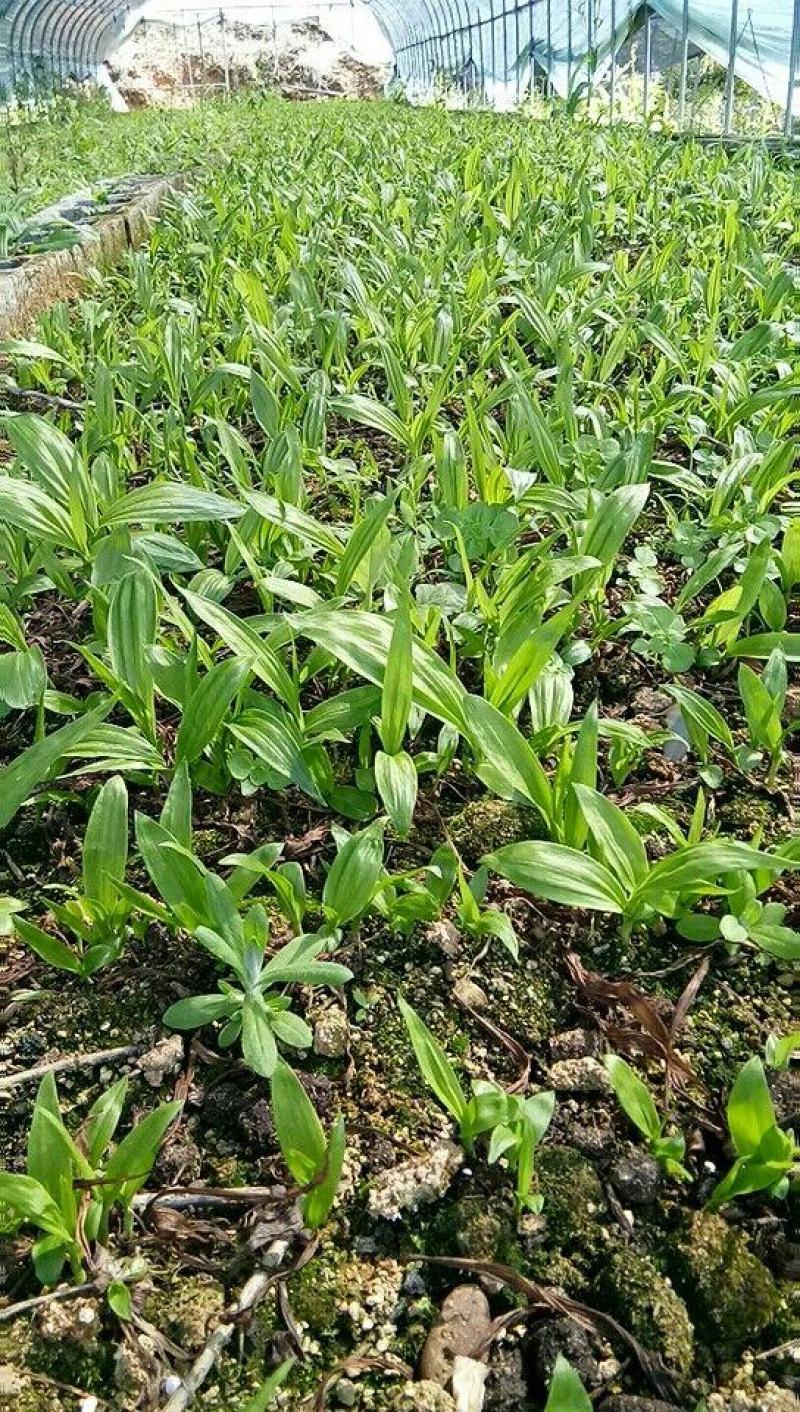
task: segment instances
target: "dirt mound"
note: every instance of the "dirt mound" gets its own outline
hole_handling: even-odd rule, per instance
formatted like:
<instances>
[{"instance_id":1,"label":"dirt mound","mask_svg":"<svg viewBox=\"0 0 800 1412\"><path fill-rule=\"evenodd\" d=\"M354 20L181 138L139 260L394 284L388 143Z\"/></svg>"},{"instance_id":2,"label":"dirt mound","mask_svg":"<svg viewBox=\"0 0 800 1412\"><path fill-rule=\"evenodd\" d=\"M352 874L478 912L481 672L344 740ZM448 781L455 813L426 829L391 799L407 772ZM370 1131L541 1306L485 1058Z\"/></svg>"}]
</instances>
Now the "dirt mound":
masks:
<instances>
[{"instance_id":1,"label":"dirt mound","mask_svg":"<svg viewBox=\"0 0 800 1412\"><path fill-rule=\"evenodd\" d=\"M284 26L257 26L238 21L215 20L196 25L174 26L158 21L141 21L107 63L108 72L119 93L131 109L148 106L189 106L196 98L214 91L252 86L267 87L289 97L339 96L376 97L383 91L386 76L383 67L366 63L312 20Z\"/></svg>"}]
</instances>

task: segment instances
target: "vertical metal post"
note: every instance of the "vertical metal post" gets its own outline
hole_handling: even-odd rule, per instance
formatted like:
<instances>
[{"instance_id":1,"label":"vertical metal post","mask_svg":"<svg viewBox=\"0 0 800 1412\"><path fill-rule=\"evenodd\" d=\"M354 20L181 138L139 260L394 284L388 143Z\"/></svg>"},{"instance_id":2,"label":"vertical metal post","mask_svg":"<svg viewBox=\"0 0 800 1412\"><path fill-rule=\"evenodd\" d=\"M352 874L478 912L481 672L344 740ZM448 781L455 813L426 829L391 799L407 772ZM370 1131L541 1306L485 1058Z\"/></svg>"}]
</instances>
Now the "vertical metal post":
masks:
<instances>
[{"instance_id":1,"label":"vertical metal post","mask_svg":"<svg viewBox=\"0 0 800 1412\"><path fill-rule=\"evenodd\" d=\"M689 37L689 0L683 0L683 6L681 40L681 66L679 96L678 121L679 130L683 131L685 122Z\"/></svg>"},{"instance_id":2,"label":"vertical metal post","mask_svg":"<svg viewBox=\"0 0 800 1412\"><path fill-rule=\"evenodd\" d=\"M225 84L226 92L230 94L231 86L231 82L230 69L227 46L226 27L224 12L220 9L219 18L223 55L223 59L225 78Z\"/></svg>"},{"instance_id":3,"label":"vertical metal post","mask_svg":"<svg viewBox=\"0 0 800 1412\"><path fill-rule=\"evenodd\" d=\"M652 13L648 7L645 18L645 59L643 101L644 118L646 122L649 115L649 94L652 52Z\"/></svg>"},{"instance_id":4,"label":"vertical metal post","mask_svg":"<svg viewBox=\"0 0 800 1412\"><path fill-rule=\"evenodd\" d=\"M504 87L507 86L508 80L509 65L508 58L508 38L507 15L507 0L502 0L502 13L503 29L502 33L503 55L503 77Z\"/></svg>"},{"instance_id":5,"label":"vertical metal post","mask_svg":"<svg viewBox=\"0 0 800 1412\"><path fill-rule=\"evenodd\" d=\"M546 96L552 96L553 87L551 74L552 68L552 0L546 0L546 31L547 61Z\"/></svg>"},{"instance_id":6,"label":"vertical metal post","mask_svg":"<svg viewBox=\"0 0 800 1412\"><path fill-rule=\"evenodd\" d=\"M591 98L593 86L593 77L595 58L594 25L593 20L593 5L592 0L587 0L587 105Z\"/></svg>"},{"instance_id":7,"label":"vertical metal post","mask_svg":"<svg viewBox=\"0 0 800 1412\"><path fill-rule=\"evenodd\" d=\"M535 70L534 47L534 0L529 0L528 9L528 48L529 96L533 97L535 93Z\"/></svg>"},{"instance_id":8,"label":"vertical metal post","mask_svg":"<svg viewBox=\"0 0 800 1412\"><path fill-rule=\"evenodd\" d=\"M798 67L800 63L800 0L795 0L793 12L793 21L789 55L787 97L784 121L784 137L791 138L793 131L793 109Z\"/></svg>"},{"instance_id":9,"label":"vertical metal post","mask_svg":"<svg viewBox=\"0 0 800 1412\"><path fill-rule=\"evenodd\" d=\"M572 81L572 0L568 0L567 9L567 97L571 97Z\"/></svg>"},{"instance_id":10,"label":"vertical metal post","mask_svg":"<svg viewBox=\"0 0 800 1412\"><path fill-rule=\"evenodd\" d=\"M496 28L495 5L495 0L490 0L491 31L490 32L490 50L492 77L493 84L496 81L497 64L496 45Z\"/></svg>"},{"instance_id":11,"label":"vertical metal post","mask_svg":"<svg viewBox=\"0 0 800 1412\"><path fill-rule=\"evenodd\" d=\"M731 0L731 21L729 39L728 60L725 84L723 130L725 135L729 135L731 131L734 98L735 61L738 37L738 0Z\"/></svg>"},{"instance_id":12,"label":"vertical metal post","mask_svg":"<svg viewBox=\"0 0 800 1412\"><path fill-rule=\"evenodd\" d=\"M479 12L477 26L481 95L481 102L485 104L486 96L486 76L484 50L483 27L484 21Z\"/></svg>"},{"instance_id":13,"label":"vertical metal post","mask_svg":"<svg viewBox=\"0 0 800 1412\"><path fill-rule=\"evenodd\" d=\"M616 5L615 0L610 0L611 51L610 56L610 123L614 123L616 87L617 53L616 36Z\"/></svg>"},{"instance_id":14,"label":"vertical metal post","mask_svg":"<svg viewBox=\"0 0 800 1412\"><path fill-rule=\"evenodd\" d=\"M515 0L514 15L515 51L516 83L516 101L518 105L521 98L521 42L520 19L520 8L521 0Z\"/></svg>"}]
</instances>

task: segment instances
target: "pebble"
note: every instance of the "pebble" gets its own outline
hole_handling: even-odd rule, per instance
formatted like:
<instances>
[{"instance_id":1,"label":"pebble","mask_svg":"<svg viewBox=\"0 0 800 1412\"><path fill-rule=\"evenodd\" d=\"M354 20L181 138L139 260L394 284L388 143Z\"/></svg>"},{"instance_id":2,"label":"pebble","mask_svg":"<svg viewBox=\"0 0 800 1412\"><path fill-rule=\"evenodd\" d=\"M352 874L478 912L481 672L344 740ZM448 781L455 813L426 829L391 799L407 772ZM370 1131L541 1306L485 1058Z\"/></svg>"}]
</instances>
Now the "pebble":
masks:
<instances>
[{"instance_id":1,"label":"pebble","mask_svg":"<svg viewBox=\"0 0 800 1412\"><path fill-rule=\"evenodd\" d=\"M649 1204L655 1199L661 1184L661 1170L657 1161L646 1152L631 1149L628 1153L617 1160L610 1169L611 1180L618 1194L624 1201L634 1204Z\"/></svg>"},{"instance_id":2,"label":"pebble","mask_svg":"<svg viewBox=\"0 0 800 1412\"><path fill-rule=\"evenodd\" d=\"M473 1010L479 1011L486 1008L489 1003L487 994L481 987L466 977L460 977L454 984L453 991L456 999L462 1004Z\"/></svg>"},{"instance_id":3,"label":"pebble","mask_svg":"<svg viewBox=\"0 0 800 1412\"><path fill-rule=\"evenodd\" d=\"M335 1387L334 1394L335 1400L340 1406L347 1407L351 1407L355 1405L357 1390L355 1385L350 1379L342 1378L337 1383Z\"/></svg>"},{"instance_id":4,"label":"pebble","mask_svg":"<svg viewBox=\"0 0 800 1412\"><path fill-rule=\"evenodd\" d=\"M436 1383L445 1389L451 1381L456 1357L469 1355L479 1341L485 1336L491 1324L489 1304L485 1294L477 1285L460 1285L453 1289L444 1300L439 1314L427 1337L420 1359L420 1373L422 1378Z\"/></svg>"},{"instance_id":5,"label":"pebble","mask_svg":"<svg viewBox=\"0 0 800 1412\"><path fill-rule=\"evenodd\" d=\"M166 1077L176 1072L182 1064L184 1055L184 1042L181 1034L174 1034L159 1041L154 1047L138 1058L137 1066L147 1083L154 1088L160 1087Z\"/></svg>"},{"instance_id":6,"label":"pebble","mask_svg":"<svg viewBox=\"0 0 800 1412\"><path fill-rule=\"evenodd\" d=\"M162 1389L166 1396L171 1396L181 1388L182 1384L182 1379L174 1374L170 1374L163 1380Z\"/></svg>"},{"instance_id":7,"label":"pebble","mask_svg":"<svg viewBox=\"0 0 800 1412\"><path fill-rule=\"evenodd\" d=\"M324 1057L339 1058L347 1052L350 1038L350 1029L347 1015L343 1008L333 1005L321 1013L315 1022L313 1034L313 1046L314 1052Z\"/></svg>"},{"instance_id":8,"label":"pebble","mask_svg":"<svg viewBox=\"0 0 800 1412\"><path fill-rule=\"evenodd\" d=\"M461 950L461 937L455 925L448 920L441 920L430 924L425 933L425 937L428 942L436 947L446 956L452 959L458 956Z\"/></svg>"},{"instance_id":9,"label":"pebble","mask_svg":"<svg viewBox=\"0 0 800 1412\"><path fill-rule=\"evenodd\" d=\"M557 1061L549 1067L549 1081L555 1090L561 1092L596 1093L606 1093L611 1091L612 1085L608 1074L602 1063L591 1055L584 1057Z\"/></svg>"},{"instance_id":10,"label":"pebble","mask_svg":"<svg viewBox=\"0 0 800 1412\"><path fill-rule=\"evenodd\" d=\"M422 1204L429 1204L439 1199L448 1188L463 1159L463 1150L447 1138L435 1144L423 1158L414 1158L398 1164L377 1176L368 1195L368 1206L371 1213L388 1220L397 1220L403 1211L412 1210Z\"/></svg>"}]
</instances>

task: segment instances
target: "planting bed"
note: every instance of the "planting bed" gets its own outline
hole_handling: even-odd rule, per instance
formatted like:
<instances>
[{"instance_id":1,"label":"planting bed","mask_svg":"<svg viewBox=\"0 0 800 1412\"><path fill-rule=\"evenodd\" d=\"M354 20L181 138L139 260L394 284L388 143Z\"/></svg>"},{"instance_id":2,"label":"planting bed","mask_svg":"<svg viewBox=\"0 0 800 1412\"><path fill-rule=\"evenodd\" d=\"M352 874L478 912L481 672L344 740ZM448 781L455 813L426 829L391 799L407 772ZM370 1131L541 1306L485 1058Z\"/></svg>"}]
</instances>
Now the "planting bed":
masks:
<instances>
[{"instance_id":1,"label":"planting bed","mask_svg":"<svg viewBox=\"0 0 800 1412\"><path fill-rule=\"evenodd\" d=\"M785 1412L796 1406L800 1195L793 1131L800 1123L794 1008L800 937L796 664L798 657L798 181L790 153L675 146L643 132L356 103L301 108L267 100L213 110L215 156L137 250L0 354L16 386L49 399L47 417L8 407L0 422L0 977L4 990L0 1044L0 1405L16 1409L185 1407L415 1409Z\"/></svg>"}]
</instances>

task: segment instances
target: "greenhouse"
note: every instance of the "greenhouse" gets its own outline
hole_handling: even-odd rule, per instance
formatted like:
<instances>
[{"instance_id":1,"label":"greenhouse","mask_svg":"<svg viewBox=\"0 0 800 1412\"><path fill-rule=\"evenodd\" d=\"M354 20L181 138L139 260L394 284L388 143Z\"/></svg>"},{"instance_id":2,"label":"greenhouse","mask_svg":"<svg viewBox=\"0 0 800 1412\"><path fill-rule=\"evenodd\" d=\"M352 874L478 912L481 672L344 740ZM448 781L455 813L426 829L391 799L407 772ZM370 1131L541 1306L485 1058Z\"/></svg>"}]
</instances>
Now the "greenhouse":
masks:
<instances>
[{"instance_id":1,"label":"greenhouse","mask_svg":"<svg viewBox=\"0 0 800 1412\"><path fill-rule=\"evenodd\" d=\"M0 0L0 1412L36 1412L798 1412L800 1377L800 0L326 0L178 7L173 0Z\"/></svg>"}]
</instances>

